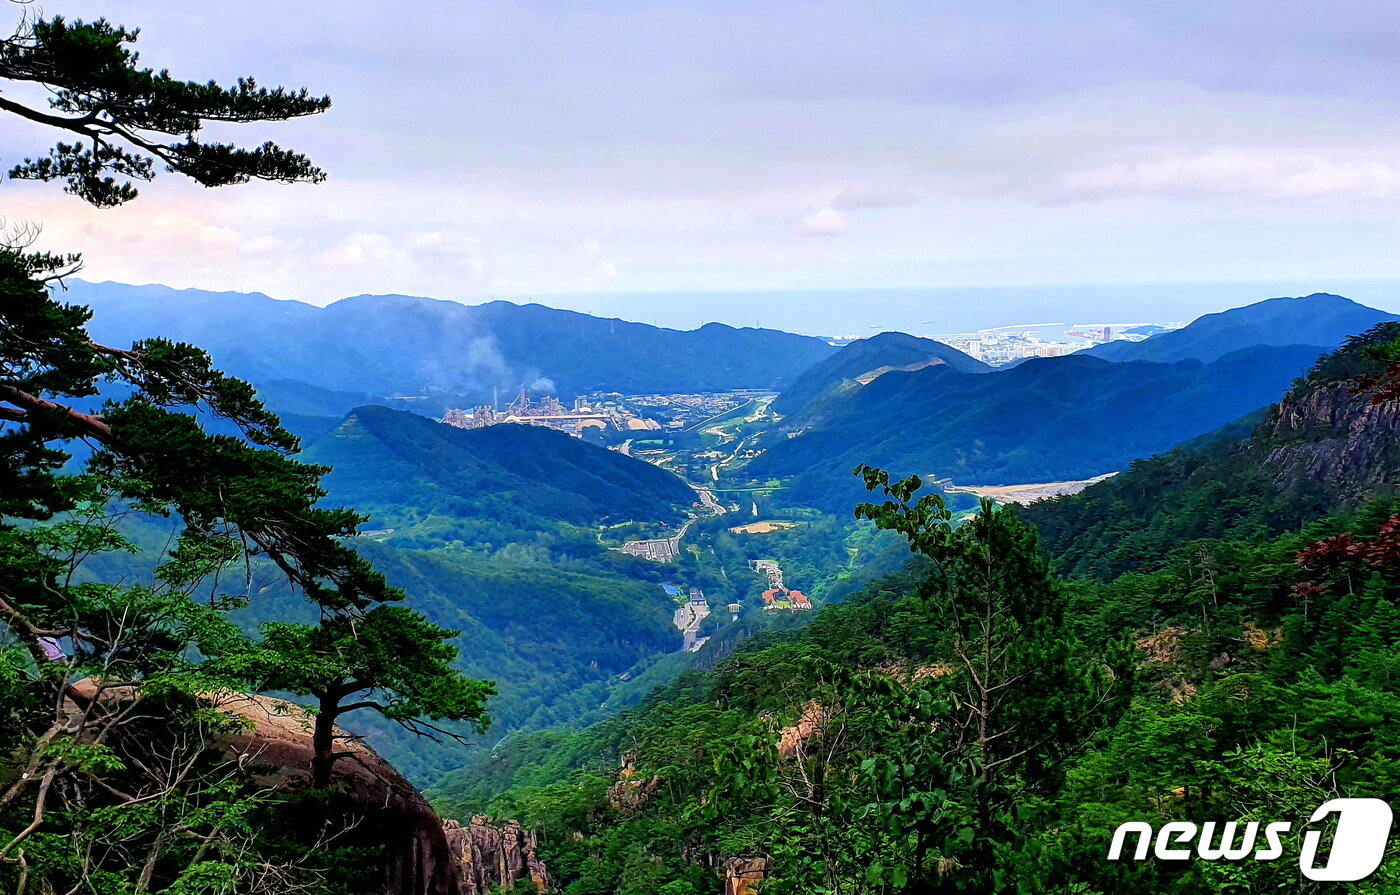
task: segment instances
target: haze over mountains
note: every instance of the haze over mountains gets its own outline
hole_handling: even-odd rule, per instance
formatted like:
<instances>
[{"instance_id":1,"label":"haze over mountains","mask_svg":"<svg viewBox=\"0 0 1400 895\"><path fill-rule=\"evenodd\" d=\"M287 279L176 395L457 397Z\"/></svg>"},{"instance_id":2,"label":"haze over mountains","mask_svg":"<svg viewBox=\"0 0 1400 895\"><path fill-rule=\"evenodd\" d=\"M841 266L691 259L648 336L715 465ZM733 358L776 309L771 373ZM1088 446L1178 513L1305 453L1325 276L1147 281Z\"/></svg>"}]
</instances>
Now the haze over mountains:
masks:
<instances>
[{"instance_id":1,"label":"haze over mountains","mask_svg":"<svg viewBox=\"0 0 1400 895\"><path fill-rule=\"evenodd\" d=\"M1187 327L1136 343L1117 342L1065 357L1033 360L986 375L962 372L950 362L886 372L860 385L853 370L894 360L918 366L917 356L942 357L910 338L887 340L892 353L884 353L878 337L852 344L803 375L775 406L792 415L795 436L774 444L749 467L759 477L792 478L794 500L832 504L851 500L848 472L862 462L909 474L951 478L961 484L997 485L1084 479L1125 468L1128 463L1208 432L1277 399L1316 358L1349 336L1396 317L1333 295L1319 294L1300 298L1273 299L1203 318ZM823 396L808 386L826 370L844 370L844 389L831 386Z\"/></svg>"},{"instance_id":2,"label":"haze over mountains","mask_svg":"<svg viewBox=\"0 0 1400 895\"><path fill-rule=\"evenodd\" d=\"M1140 342L1115 341L1088 349L1084 353L1115 361L1142 361L1169 362L1191 359L1209 362L1242 347L1257 345L1278 346L1307 344L1329 351L1349 336L1361 333L1380 322L1399 319L1396 315L1365 306L1341 296L1318 292L1309 296L1272 298L1243 307L1203 316L1181 329L1161 334Z\"/></svg>"},{"instance_id":3,"label":"haze over mountains","mask_svg":"<svg viewBox=\"0 0 1400 895\"><path fill-rule=\"evenodd\" d=\"M1330 294L1272 299L1201 318L1180 330L1136 342L1113 342L1069 357L1040 359L996 370L940 342L889 332L836 349L818 338L714 324L683 332L530 305L494 302L479 306L400 296L359 296L322 308L260 296L74 282L71 296L94 307L93 335L116 343L157 334L205 345L221 366L253 380L273 408L290 415L289 423L314 438L361 404L386 404L436 416L445 407L488 401L526 385L565 397L594 392L700 392L736 388L779 389L773 408L794 436L772 445L750 467L756 477L796 478L799 492L862 461L976 485L1090 478L1204 433L1274 400L1322 352L1394 315ZM370 410L352 417L308 456L347 446L347 425L384 426L385 465L431 461L471 485L457 488L438 478L430 502L472 492L491 475L476 474L461 447L472 440ZM359 498L347 473L336 474L343 487ZM474 448L506 436L481 435Z\"/></svg>"},{"instance_id":4,"label":"haze over mountains","mask_svg":"<svg viewBox=\"0 0 1400 895\"><path fill-rule=\"evenodd\" d=\"M359 405L413 398L412 408L436 414L446 406L468 406L513 394L523 385L566 398L596 392L659 393L778 387L835 350L822 339L770 330L740 329L717 323L686 332L543 307L498 301L476 306L409 296L358 296L320 307L258 295L73 281L64 299L93 307L92 334L116 344L159 335L207 348L223 368L260 386L275 406L306 414L338 416Z\"/></svg>"}]
</instances>

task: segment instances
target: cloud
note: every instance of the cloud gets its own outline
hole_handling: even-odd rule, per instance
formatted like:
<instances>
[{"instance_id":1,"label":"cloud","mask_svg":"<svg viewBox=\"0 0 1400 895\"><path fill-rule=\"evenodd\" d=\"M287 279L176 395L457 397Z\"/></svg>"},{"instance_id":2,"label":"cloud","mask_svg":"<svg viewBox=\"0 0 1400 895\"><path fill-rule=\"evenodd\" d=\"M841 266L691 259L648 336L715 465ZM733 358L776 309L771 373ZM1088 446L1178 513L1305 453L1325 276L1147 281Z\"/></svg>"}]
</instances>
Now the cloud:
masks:
<instances>
[{"instance_id":1,"label":"cloud","mask_svg":"<svg viewBox=\"0 0 1400 895\"><path fill-rule=\"evenodd\" d=\"M847 233L848 225L846 218L833 207L824 207L811 212L802 219L800 226L801 232L807 236L839 236Z\"/></svg>"},{"instance_id":2,"label":"cloud","mask_svg":"<svg viewBox=\"0 0 1400 895\"><path fill-rule=\"evenodd\" d=\"M1140 196L1161 196L1180 200L1216 196L1277 200L1320 199L1349 200L1390 200L1400 196L1400 166L1380 159L1357 158L1350 153L1336 157L1297 151L1224 147L1201 152L1157 151L1064 173L1031 190L1037 199L1050 204L1093 201Z\"/></svg>"},{"instance_id":3,"label":"cloud","mask_svg":"<svg viewBox=\"0 0 1400 895\"><path fill-rule=\"evenodd\" d=\"M481 281L485 270L485 264L479 240L459 234L439 231L412 231L399 237L377 232L354 232L340 239L320 254L318 262L329 267L357 269L379 275L394 271L413 281L425 275L446 275L472 283Z\"/></svg>"},{"instance_id":4,"label":"cloud","mask_svg":"<svg viewBox=\"0 0 1400 895\"><path fill-rule=\"evenodd\" d=\"M830 207L837 210L848 210L868 208L891 208L912 206L918 201L914 193L905 187L859 185L844 188L832 200Z\"/></svg>"}]
</instances>

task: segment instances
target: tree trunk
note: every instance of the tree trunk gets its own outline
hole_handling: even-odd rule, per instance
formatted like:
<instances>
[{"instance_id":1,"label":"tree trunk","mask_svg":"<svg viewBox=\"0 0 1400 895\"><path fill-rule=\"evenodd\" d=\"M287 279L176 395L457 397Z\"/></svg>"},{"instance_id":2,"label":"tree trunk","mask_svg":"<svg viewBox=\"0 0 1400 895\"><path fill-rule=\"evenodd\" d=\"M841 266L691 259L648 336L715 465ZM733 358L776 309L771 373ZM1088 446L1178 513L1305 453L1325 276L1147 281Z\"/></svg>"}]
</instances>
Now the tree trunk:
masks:
<instances>
[{"instance_id":1,"label":"tree trunk","mask_svg":"<svg viewBox=\"0 0 1400 895\"><path fill-rule=\"evenodd\" d=\"M335 760L334 748L335 744L334 730L339 708L337 701L328 697L323 697L320 701L320 709L315 719L313 738L313 756L312 775L313 787L317 789L326 789L330 786L332 766Z\"/></svg>"}]
</instances>

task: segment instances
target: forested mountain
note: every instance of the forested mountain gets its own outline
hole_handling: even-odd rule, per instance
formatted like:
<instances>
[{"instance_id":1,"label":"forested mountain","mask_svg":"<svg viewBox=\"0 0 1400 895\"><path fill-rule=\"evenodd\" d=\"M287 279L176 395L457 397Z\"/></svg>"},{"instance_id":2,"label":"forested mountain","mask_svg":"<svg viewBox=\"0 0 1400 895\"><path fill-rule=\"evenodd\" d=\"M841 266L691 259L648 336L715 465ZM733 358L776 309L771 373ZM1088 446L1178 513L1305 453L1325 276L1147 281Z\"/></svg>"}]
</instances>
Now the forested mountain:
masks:
<instances>
[{"instance_id":1,"label":"forested mountain","mask_svg":"<svg viewBox=\"0 0 1400 895\"><path fill-rule=\"evenodd\" d=\"M311 442L301 455L306 461L333 467L326 481L333 500L376 512L378 524L400 524L405 517L419 519L434 514L472 519L482 517L522 529L553 527L561 522L584 526L628 521L679 522L681 510L695 501L695 492L671 472L546 428L521 425L502 425L473 430L458 429L410 412L368 405L352 411L337 427Z\"/></svg>"},{"instance_id":2,"label":"forested mountain","mask_svg":"<svg viewBox=\"0 0 1400 895\"><path fill-rule=\"evenodd\" d=\"M320 308L294 301L279 301L260 294L220 293L73 281L63 299L94 308L93 335L117 343L158 335L205 347L224 369L264 386L274 407L321 415L340 415L358 405L404 396L417 396L412 409L438 414L443 406L490 402L496 393L508 398L523 385L567 397L601 391L664 393L777 387L836 350L820 338L712 323L693 331L679 331L544 307L496 301L474 306L409 296L357 296Z\"/></svg>"},{"instance_id":3,"label":"forested mountain","mask_svg":"<svg viewBox=\"0 0 1400 895\"><path fill-rule=\"evenodd\" d=\"M992 504L956 529L937 500L871 472L866 480L887 502L861 512L909 538L919 558L858 597L825 610L804 630L755 639L711 673L686 675L631 710L583 730L533 733L441 782L434 792L448 812L516 818L540 832L540 851L566 894L718 893L745 885L781 892L1075 892L1122 895L1311 891L1298 861L1310 813L1332 798L1391 798L1400 761L1392 720L1400 710L1394 669L1400 658L1400 459L1394 446L1400 393L1400 328L1383 326L1319 362L1243 446L1219 441L1222 453L1198 452L1189 475L1159 482L1160 465L1140 464L1112 485L1036 507L1031 518L1067 528L1104 523L1104 543L1148 525L1164 532L1154 570L1065 581L1052 575L1032 529ZM1229 860L1107 860L1116 828L1127 820L1213 830L1225 847L1245 845ZM1400 887L1400 854L1392 841L1373 872L1346 890L1377 895ZM1264 858L1263 821L1289 821L1278 842L1285 860ZM1202 509L1210 504L1241 523L1202 527ZM1131 498L1137 515L1110 507ZM1218 845L1206 831L1201 853Z\"/></svg>"},{"instance_id":4,"label":"forested mountain","mask_svg":"<svg viewBox=\"0 0 1400 895\"><path fill-rule=\"evenodd\" d=\"M1316 359L1319 349L1302 346L1252 348L1234 352L1208 364L1193 360L1167 364L1137 362L1115 363L1083 355L1033 360L1006 371L988 375L961 373L946 365L884 375L825 407L817 428L775 444L750 467L757 476L803 476L809 491L840 480L862 461L904 474L947 477L964 484L1006 484L1084 479L1125 468L1131 460L1159 452L1278 399L1289 383Z\"/></svg>"},{"instance_id":5,"label":"forested mountain","mask_svg":"<svg viewBox=\"0 0 1400 895\"><path fill-rule=\"evenodd\" d=\"M1338 295L1317 293L1308 296L1275 298L1201 317L1181 329L1158 334L1140 342L1115 341L1088 349L1084 353L1115 361L1172 362L1191 359L1210 362L1236 350L1258 345L1280 346L1293 345L1317 346L1320 351L1333 349L1349 336L1366 331L1378 323L1396 320L1396 315L1370 308Z\"/></svg>"},{"instance_id":6,"label":"forested mountain","mask_svg":"<svg viewBox=\"0 0 1400 895\"><path fill-rule=\"evenodd\" d=\"M1033 504L1024 513L1041 531L1049 550L1069 573L1107 578L1127 572L1161 567L1175 546L1192 539L1242 537L1293 530L1306 521L1358 506L1369 498L1390 492L1400 481L1400 402L1373 403L1368 394L1355 392L1356 376L1379 372L1381 362L1369 359L1366 350L1400 339L1400 323L1386 323L1348 341L1347 346L1321 358L1301 381L1239 436L1199 446L1185 445L1168 452L1133 462L1123 474L1096 484L1077 495Z\"/></svg>"},{"instance_id":7,"label":"forested mountain","mask_svg":"<svg viewBox=\"0 0 1400 895\"><path fill-rule=\"evenodd\" d=\"M897 332L884 332L866 339L854 341L809 368L785 386L773 405L775 411L787 416L808 415L814 403L839 393L860 387L877 376L892 370L919 368L925 366L944 364L959 372L971 373L991 371L989 366L945 344Z\"/></svg>"}]
</instances>

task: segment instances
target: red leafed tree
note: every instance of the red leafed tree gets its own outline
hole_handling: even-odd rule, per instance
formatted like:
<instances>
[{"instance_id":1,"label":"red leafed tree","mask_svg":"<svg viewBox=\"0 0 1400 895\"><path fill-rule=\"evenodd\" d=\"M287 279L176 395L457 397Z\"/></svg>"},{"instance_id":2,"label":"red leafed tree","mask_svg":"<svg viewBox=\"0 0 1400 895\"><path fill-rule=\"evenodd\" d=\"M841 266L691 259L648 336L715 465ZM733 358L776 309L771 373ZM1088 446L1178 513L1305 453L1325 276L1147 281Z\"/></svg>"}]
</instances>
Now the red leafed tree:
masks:
<instances>
[{"instance_id":1,"label":"red leafed tree","mask_svg":"<svg viewBox=\"0 0 1400 895\"><path fill-rule=\"evenodd\" d=\"M1382 372L1357 377L1358 393L1370 393L1372 404L1378 404L1400 400L1400 341L1384 345L1373 346L1367 349L1368 356L1386 366Z\"/></svg>"},{"instance_id":2,"label":"red leafed tree","mask_svg":"<svg viewBox=\"0 0 1400 895\"><path fill-rule=\"evenodd\" d=\"M1400 513L1382 522L1372 536L1360 537L1347 533L1320 540L1309 545L1297 554L1296 563L1302 568L1313 572L1326 573L1358 571L1366 568L1382 570L1400 570ZM1295 588L1295 593L1304 588L1319 588L1316 583L1305 583ZM1320 593L1320 589L1311 592Z\"/></svg>"}]
</instances>

